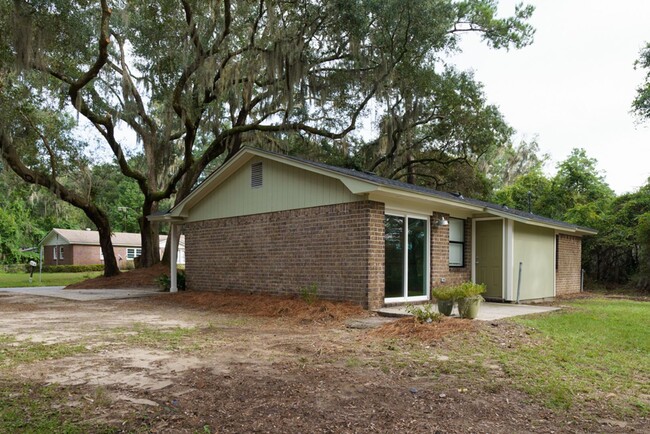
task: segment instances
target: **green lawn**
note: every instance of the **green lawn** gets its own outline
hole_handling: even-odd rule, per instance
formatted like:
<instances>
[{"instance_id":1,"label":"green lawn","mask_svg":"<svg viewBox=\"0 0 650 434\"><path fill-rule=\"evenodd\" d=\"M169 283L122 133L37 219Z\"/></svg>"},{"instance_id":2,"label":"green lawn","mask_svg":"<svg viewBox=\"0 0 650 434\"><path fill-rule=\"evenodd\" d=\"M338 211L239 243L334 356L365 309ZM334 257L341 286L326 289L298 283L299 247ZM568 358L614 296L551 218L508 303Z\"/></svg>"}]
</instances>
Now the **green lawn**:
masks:
<instances>
[{"instance_id":1,"label":"green lawn","mask_svg":"<svg viewBox=\"0 0 650 434\"><path fill-rule=\"evenodd\" d=\"M550 408L568 408L582 402L603 403L621 413L628 414L638 412L645 415L650 414L650 403L647 398L650 394L650 303L627 300L599 299L589 299L567 302L568 308L551 314L517 318L510 320L527 327L528 341L508 348L486 338L480 358L497 360L507 376L514 380L517 387L533 395L541 397Z\"/></svg>"},{"instance_id":2,"label":"green lawn","mask_svg":"<svg viewBox=\"0 0 650 434\"><path fill-rule=\"evenodd\" d=\"M549 404L562 407L571 406L576 399L600 400L621 398L647 415L650 411L650 406L636 397L650 395L650 303L627 300L593 299L571 302L572 311L544 316L520 319L515 321L535 329L541 341L539 345L523 347L517 350L507 364L514 373L519 376L525 388L534 393L540 392L547 396Z\"/></svg>"},{"instance_id":3,"label":"green lawn","mask_svg":"<svg viewBox=\"0 0 650 434\"><path fill-rule=\"evenodd\" d=\"M42 281L39 280L39 273L34 273L31 285L29 282L29 275L26 273L0 273L0 288L19 287L54 286L64 286L101 275L103 272L83 272L79 273L42 273Z\"/></svg>"}]
</instances>

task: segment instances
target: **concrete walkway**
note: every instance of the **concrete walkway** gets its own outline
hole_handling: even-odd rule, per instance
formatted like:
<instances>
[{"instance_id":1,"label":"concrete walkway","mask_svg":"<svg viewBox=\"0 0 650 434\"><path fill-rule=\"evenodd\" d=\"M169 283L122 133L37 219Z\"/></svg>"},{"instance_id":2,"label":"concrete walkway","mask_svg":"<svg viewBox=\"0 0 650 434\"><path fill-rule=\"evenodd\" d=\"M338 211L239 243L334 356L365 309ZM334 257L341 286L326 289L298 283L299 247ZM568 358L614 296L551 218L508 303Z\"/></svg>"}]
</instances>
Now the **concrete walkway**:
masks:
<instances>
[{"instance_id":1,"label":"concrete walkway","mask_svg":"<svg viewBox=\"0 0 650 434\"><path fill-rule=\"evenodd\" d=\"M159 289L97 289L75 290L64 290L62 286L53 286L51 287L31 287L9 288L0 288L0 292L18 293L22 294L60 298L79 301L93 301L100 300L121 299L142 297L160 293Z\"/></svg>"},{"instance_id":2,"label":"concrete walkway","mask_svg":"<svg viewBox=\"0 0 650 434\"><path fill-rule=\"evenodd\" d=\"M533 314L544 313L558 310L561 308L544 306L520 304L500 303L485 302L481 304L477 320L490 321L517 316ZM380 315L389 316L411 316L406 310L406 306L400 306L396 307L385 307L377 311ZM458 311L456 305L451 316L458 316ZM434 311L438 309L434 302Z\"/></svg>"}]
</instances>

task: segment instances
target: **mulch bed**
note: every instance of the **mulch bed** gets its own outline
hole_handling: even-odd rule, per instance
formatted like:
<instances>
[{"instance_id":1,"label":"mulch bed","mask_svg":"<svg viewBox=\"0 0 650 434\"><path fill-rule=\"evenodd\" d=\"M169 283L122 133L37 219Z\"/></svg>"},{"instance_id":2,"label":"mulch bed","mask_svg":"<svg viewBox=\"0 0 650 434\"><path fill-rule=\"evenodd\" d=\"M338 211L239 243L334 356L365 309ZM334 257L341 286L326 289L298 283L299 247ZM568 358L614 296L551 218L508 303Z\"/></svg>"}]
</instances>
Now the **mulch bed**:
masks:
<instances>
[{"instance_id":1,"label":"mulch bed","mask_svg":"<svg viewBox=\"0 0 650 434\"><path fill-rule=\"evenodd\" d=\"M467 319L444 317L439 321L435 321L431 323L420 323L411 317L405 317L391 323L386 324L376 329L369 332L369 335L386 338L395 337L419 340L424 341L435 341L440 340L448 335L476 330L479 326L477 322Z\"/></svg>"},{"instance_id":2,"label":"mulch bed","mask_svg":"<svg viewBox=\"0 0 650 434\"><path fill-rule=\"evenodd\" d=\"M372 315L368 311L364 310L361 306L346 302L335 302L324 300L317 300L312 303L308 303L302 299L297 297L271 295L267 294L250 294L198 291L188 291L176 294L172 297L166 296L157 296L150 299L160 303L168 303L179 306L230 314L239 314L255 316L288 318L299 322L320 323L341 322L353 317L362 317Z\"/></svg>"}]
</instances>

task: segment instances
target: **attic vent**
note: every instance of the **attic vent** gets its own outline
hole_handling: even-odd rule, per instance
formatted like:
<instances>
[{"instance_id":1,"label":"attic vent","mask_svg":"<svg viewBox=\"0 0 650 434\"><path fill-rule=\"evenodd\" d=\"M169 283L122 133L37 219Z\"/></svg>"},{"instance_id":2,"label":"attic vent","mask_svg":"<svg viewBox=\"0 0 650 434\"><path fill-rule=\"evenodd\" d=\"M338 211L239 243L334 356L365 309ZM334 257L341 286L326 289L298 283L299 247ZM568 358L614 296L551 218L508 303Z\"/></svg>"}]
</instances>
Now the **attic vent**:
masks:
<instances>
[{"instance_id":1,"label":"attic vent","mask_svg":"<svg viewBox=\"0 0 650 434\"><path fill-rule=\"evenodd\" d=\"M258 162L251 165L251 188L258 188L262 187L263 183L263 169L262 162Z\"/></svg>"}]
</instances>

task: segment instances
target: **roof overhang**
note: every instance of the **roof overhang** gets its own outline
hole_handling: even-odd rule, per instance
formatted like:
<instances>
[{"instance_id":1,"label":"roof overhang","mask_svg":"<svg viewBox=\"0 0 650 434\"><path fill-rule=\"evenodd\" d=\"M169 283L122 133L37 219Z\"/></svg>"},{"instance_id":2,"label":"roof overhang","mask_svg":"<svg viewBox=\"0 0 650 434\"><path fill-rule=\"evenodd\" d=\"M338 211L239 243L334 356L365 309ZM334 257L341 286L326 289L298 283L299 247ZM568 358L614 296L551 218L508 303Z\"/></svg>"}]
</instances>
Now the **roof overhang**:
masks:
<instances>
[{"instance_id":1,"label":"roof overhang","mask_svg":"<svg viewBox=\"0 0 650 434\"><path fill-rule=\"evenodd\" d=\"M532 225L550 228L557 231L577 235L593 235L598 232L592 229L555 224L521 216L513 213L499 211L491 207L466 202L461 199L442 197L431 194L420 193L397 186L389 186L371 181L357 178L307 162L296 160L277 154L250 147L243 147L239 152L208 177L184 199L166 213L147 216L150 221L173 223L183 223L189 214L189 210L202 200L227 179L254 158L259 157L339 180L353 194L365 196L370 200L386 202L392 199L423 203L435 206L435 211L446 213L460 213L469 216L482 213L513 220Z\"/></svg>"},{"instance_id":2,"label":"roof overhang","mask_svg":"<svg viewBox=\"0 0 650 434\"><path fill-rule=\"evenodd\" d=\"M587 235L593 235L597 234L597 231L589 228L574 227L570 227L562 225L558 225L516 215L509 213L503 212L487 207L486 206L485 212L492 215L531 225L553 229L559 232L580 236Z\"/></svg>"}]
</instances>

